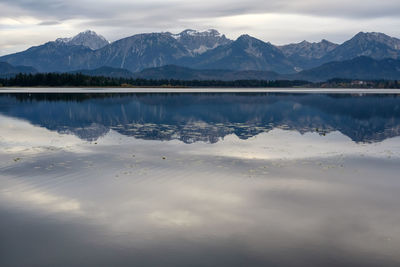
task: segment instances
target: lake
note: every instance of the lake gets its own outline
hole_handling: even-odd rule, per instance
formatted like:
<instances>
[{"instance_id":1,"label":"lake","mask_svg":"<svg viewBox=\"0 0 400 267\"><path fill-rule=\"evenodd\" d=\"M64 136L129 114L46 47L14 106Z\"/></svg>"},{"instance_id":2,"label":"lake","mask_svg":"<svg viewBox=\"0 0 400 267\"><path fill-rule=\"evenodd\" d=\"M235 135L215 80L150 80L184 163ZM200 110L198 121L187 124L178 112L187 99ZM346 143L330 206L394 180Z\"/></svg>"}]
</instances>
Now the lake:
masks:
<instances>
[{"instance_id":1,"label":"lake","mask_svg":"<svg viewBox=\"0 0 400 267\"><path fill-rule=\"evenodd\" d=\"M400 94L388 91L380 95L378 91L333 93L327 92L308 93L300 91L278 92L184 92L115 93L90 90L82 91L71 89L69 93L50 93L45 90L32 89L33 93L15 90L3 91L0 100L0 266L400 266Z\"/></svg>"}]
</instances>

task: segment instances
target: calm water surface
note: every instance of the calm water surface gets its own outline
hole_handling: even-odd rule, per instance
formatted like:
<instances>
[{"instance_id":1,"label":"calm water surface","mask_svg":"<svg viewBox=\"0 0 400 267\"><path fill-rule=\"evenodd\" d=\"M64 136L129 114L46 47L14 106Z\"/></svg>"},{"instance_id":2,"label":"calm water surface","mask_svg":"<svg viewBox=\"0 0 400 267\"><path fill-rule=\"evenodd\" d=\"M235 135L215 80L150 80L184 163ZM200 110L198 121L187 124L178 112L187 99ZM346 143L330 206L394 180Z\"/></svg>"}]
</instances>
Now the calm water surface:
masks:
<instances>
[{"instance_id":1,"label":"calm water surface","mask_svg":"<svg viewBox=\"0 0 400 267\"><path fill-rule=\"evenodd\" d=\"M241 93L199 94L25 94L0 94L0 266L400 266L400 95Z\"/></svg>"}]
</instances>

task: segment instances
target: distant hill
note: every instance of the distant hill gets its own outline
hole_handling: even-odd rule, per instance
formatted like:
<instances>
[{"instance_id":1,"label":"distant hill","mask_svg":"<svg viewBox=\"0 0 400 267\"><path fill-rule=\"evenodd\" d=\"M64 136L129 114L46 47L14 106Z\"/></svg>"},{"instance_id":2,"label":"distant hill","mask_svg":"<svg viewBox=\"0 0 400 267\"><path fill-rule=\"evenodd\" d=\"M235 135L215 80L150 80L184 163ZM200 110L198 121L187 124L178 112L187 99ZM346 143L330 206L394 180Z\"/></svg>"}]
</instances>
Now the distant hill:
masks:
<instances>
[{"instance_id":1,"label":"distant hill","mask_svg":"<svg viewBox=\"0 0 400 267\"><path fill-rule=\"evenodd\" d=\"M133 77L133 73L125 69L115 68L105 66L96 69L88 70L79 70L69 72L71 73L80 73L84 75L93 76L102 76L106 77L123 78L131 78Z\"/></svg>"},{"instance_id":2,"label":"distant hill","mask_svg":"<svg viewBox=\"0 0 400 267\"><path fill-rule=\"evenodd\" d=\"M150 68L134 74L133 77L137 78L150 79L165 79L188 80L220 80L224 81L243 80L274 80L279 79L280 75L274 72L264 71L243 71L221 70L202 70L194 69L172 65L162 66L164 67L154 68Z\"/></svg>"},{"instance_id":3,"label":"distant hill","mask_svg":"<svg viewBox=\"0 0 400 267\"><path fill-rule=\"evenodd\" d=\"M133 77L149 79L167 79L190 80L221 80L225 81L240 80L303 80L313 82L326 81L335 78L373 80L378 80L382 79L389 80L400 80L400 60L388 59L378 60L363 56L348 60L327 63L321 66L294 74L279 74L275 72L267 71L246 71L224 70L201 70L182 67L171 65L155 68L146 69L140 72L133 74Z\"/></svg>"},{"instance_id":4,"label":"distant hill","mask_svg":"<svg viewBox=\"0 0 400 267\"><path fill-rule=\"evenodd\" d=\"M369 57L363 56L362 57L358 57L351 60L343 61L331 62L309 70L303 71L298 74L293 76L292 78L313 81L325 81L334 78L356 79L369 80L377 80L381 79L392 80L400 80L400 60L390 59L375 60Z\"/></svg>"},{"instance_id":5,"label":"distant hill","mask_svg":"<svg viewBox=\"0 0 400 267\"><path fill-rule=\"evenodd\" d=\"M7 78L12 77L20 73L24 73L26 74L33 73L31 74L37 73L37 70L31 67L23 66L12 66L11 64L4 62L0 62L0 78Z\"/></svg>"}]
</instances>

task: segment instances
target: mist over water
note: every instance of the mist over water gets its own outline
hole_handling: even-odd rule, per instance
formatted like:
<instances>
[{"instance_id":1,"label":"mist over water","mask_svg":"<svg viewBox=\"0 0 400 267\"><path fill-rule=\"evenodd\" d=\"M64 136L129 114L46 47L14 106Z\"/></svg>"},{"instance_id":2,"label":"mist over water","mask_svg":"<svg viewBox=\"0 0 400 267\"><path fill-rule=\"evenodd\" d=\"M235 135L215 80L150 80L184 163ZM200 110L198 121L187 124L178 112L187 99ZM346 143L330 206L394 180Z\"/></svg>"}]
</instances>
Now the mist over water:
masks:
<instances>
[{"instance_id":1,"label":"mist over water","mask_svg":"<svg viewBox=\"0 0 400 267\"><path fill-rule=\"evenodd\" d=\"M0 94L0 266L353 266L398 266L400 262L399 196L400 182L398 176L400 160L400 100L398 95L361 95L236 93L208 94Z\"/></svg>"}]
</instances>

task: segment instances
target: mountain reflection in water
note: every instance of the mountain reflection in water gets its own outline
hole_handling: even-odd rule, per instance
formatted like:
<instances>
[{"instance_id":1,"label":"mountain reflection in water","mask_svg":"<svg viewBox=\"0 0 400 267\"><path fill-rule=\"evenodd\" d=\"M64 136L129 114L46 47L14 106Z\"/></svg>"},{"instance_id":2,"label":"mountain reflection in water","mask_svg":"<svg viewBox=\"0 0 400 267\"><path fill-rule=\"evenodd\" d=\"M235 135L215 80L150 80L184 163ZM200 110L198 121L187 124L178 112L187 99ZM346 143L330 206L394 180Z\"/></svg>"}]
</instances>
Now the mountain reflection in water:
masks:
<instances>
[{"instance_id":1,"label":"mountain reflection in water","mask_svg":"<svg viewBox=\"0 0 400 267\"><path fill-rule=\"evenodd\" d=\"M400 155L400 98L396 95L255 94L18 94L0 95L0 267L23 266L99 267L160 266L173 267L202 266L353 266L400 266L400 212L400 181L399 177Z\"/></svg>"},{"instance_id":2,"label":"mountain reflection in water","mask_svg":"<svg viewBox=\"0 0 400 267\"><path fill-rule=\"evenodd\" d=\"M104 135L111 129L125 135L147 140L170 140L177 139L187 143L201 141L214 143L227 135L234 134L243 140L276 128L288 130L295 130L301 133L318 132L323 135L332 131L339 131L356 142L374 142L400 135L400 98L396 95L356 95L284 94L270 93L268 94L75 94L20 94L0 96L0 113L29 121L33 124L64 133L72 133L83 139L93 141Z\"/></svg>"}]
</instances>

